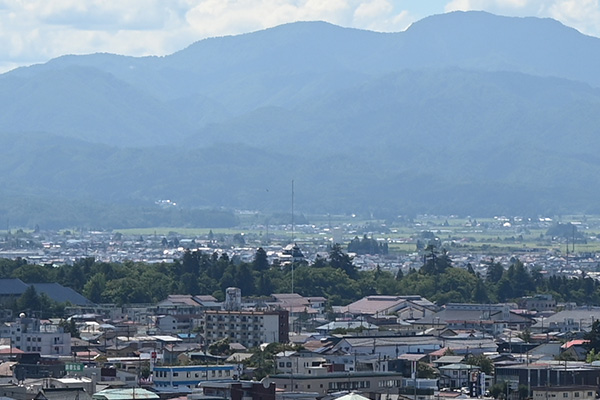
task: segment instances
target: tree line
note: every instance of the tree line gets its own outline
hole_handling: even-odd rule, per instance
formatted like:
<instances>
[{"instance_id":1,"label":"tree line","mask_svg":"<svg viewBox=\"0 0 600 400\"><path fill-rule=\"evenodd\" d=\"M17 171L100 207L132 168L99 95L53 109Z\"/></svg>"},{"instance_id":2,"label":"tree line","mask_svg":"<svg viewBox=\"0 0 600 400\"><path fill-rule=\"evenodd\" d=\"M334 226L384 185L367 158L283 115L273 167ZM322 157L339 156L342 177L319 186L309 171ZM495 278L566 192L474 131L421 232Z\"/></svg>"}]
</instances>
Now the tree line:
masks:
<instances>
[{"instance_id":1,"label":"tree line","mask_svg":"<svg viewBox=\"0 0 600 400\"><path fill-rule=\"evenodd\" d=\"M578 277L569 279L563 276L543 277L541 270L530 270L518 259L512 259L509 265L504 265L492 259L488 261L485 275L480 275L469 265L465 268L454 266L450 256L446 251L437 252L435 248L425 250L422 268L394 274L377 266L372 270L358 270L351 257L337 244L331 247L327 257L319 257L312 263L296 263L293 267L294 291L305 296L324 296L330 305L344 305L368 295L421 295L439 304L454 302L494 303L508 301L539 293L551 293L557 300L596 305L600 304L600 287L598 282L584 274ZM57 282L82 294L94 303L113 303L119 305L133 303L153 303L163 300L170 294L209 294L222 301L227 287L239 287L245 297L259 297L279 293L292 292L292 265L270 264L264 249L258 248L251 262L244 262L224 254L187 250L181 258L172 262L148 263L126 261L122 263L97 261L93 258L81 258L71 265L52 266L29 264L24 260L0 259L0 278L18 278L27 283ZM30 292L4 306L18 311L41 308L51 313L59 313L60 309L47 298Z\"/></svg>"}]
</instances>

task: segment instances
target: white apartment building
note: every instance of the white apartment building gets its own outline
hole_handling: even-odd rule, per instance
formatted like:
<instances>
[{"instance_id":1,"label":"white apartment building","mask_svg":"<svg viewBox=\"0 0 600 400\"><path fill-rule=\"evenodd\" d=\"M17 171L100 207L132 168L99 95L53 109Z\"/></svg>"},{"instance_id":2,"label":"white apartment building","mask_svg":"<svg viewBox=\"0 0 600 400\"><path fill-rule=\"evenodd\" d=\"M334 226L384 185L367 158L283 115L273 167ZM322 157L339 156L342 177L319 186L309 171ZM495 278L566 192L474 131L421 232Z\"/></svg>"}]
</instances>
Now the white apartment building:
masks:
<instances>
[{"instance_id":1,"label":"white apartment building","mask_svg":"<svg viewBox=\"0 0 600 400\"><path fill-rule=\"evenodd\" d=\"M32 318L28 318L23 315L13 323L6 324L0 328L0 337L10 339L10 343L13 348L19 349L25 352L34 352L43 355L58 355L60 356L71 355L71 334L63 332L62 328L52 324L41 325L39 319Z\"/></svg>"},{"instance_id":2,"label":"white apartment building","mask_svg":"<svg viewBox=\"0 0 600 400\"><path fill-rule=\"evenodd\" d=\"M289 331L288 312L284 310L277 311L206 311L204 324L205 342L209 345L221 339L228 338L231 343L239 343L248 348L255 347L263 343L272 343L274 342L285 343L289 342Z\"/></svg>"}]
</instances>

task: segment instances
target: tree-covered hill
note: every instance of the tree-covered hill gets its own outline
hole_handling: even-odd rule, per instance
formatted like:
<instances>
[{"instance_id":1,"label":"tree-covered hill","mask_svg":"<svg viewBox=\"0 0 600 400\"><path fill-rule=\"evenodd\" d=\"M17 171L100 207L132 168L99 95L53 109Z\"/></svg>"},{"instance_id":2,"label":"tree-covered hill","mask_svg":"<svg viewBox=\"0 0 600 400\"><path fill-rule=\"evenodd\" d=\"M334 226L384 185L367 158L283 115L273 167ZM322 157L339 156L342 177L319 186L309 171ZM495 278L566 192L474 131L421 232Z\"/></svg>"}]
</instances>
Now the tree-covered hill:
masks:
<instances>
[{"instance_id":1,"label":"tree-covered hill","mask_svg":"<svg viewBox=\"0 0 600 400\"><path fill-rule=\"evenodd\" d=\"M426 18L403 32L386 34L343 28L320 22L295 23L243 35L202 40L166 57L128 57L105 54L61 57L41 65L18 69L0 76L0 183L3 202L0 217L40 225L60 204L92 202L102 209L150 206L158 199L172 198L188 210L223 207L280 211L289 207L289 182L296 181L297 204L304 212L329 213L388 211L394 215L418 212L479 215L584 212L600 212L596 203L600 190L593 183L600 172L599 146L600 106L600 39L585 36L552 20L501 17L479 12L457 12ZM92 226L99 221L96 213L68 220L81 226ZM29 219L14 214L19 208L32 215Z\"/></svg>"}]
</instances>

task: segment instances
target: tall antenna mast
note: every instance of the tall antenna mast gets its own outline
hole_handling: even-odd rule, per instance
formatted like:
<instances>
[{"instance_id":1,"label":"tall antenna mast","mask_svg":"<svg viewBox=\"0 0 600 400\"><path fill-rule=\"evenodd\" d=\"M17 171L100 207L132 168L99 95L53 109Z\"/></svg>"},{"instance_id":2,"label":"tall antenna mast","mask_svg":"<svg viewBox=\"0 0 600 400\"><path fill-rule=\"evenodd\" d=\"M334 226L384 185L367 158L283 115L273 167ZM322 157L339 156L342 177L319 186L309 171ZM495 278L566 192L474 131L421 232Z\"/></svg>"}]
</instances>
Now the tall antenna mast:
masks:
<instances>
[{"instance_id":1,"label":"tall antenna mast","mask_svg":"<svg viewBox=\"0 0 600 400\"><path fill-rule=\"evenodd\" d=\"M295 229L294 222L294 180L292 180L291 204L292 220L292 259L291 280L292 278L291 285L291 292L293 295L294 291L294 263L293 246L295 246L294 227Z\"/></svg>"},{"instance_id":2,"label":"tall antenna mast","mask_svg":"<svg viewBox=\"0 0 600 400\"><path fill-rule=\"evenodd\" d=\"M295 233L294 228L295 230L294 217L294 180L292 180L292 184L291 201L291 210L292 216L291 214L292 232L292 242L293 244L295 240L295 236L294 235Z\"/></svg>"}]
</instances>

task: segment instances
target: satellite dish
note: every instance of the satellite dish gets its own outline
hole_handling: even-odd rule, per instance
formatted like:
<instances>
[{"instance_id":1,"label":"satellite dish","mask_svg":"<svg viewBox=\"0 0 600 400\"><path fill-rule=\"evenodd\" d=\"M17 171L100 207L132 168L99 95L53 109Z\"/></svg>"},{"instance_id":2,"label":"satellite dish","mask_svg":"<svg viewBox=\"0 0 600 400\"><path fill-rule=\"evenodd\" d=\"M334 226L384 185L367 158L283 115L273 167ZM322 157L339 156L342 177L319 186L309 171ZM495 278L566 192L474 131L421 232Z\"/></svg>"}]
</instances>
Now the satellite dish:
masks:
<instances>
[{"instance_id":1,"label":"satellite dish","mask_svg":"<svg viewBox=\"0 0 600 400\"><path fill-rule=\"evenodd\" d=\"M19 315L20 318L25 318L26 316L27 315L23 312L22 311Z\"/></svg>"}]
</instances>

